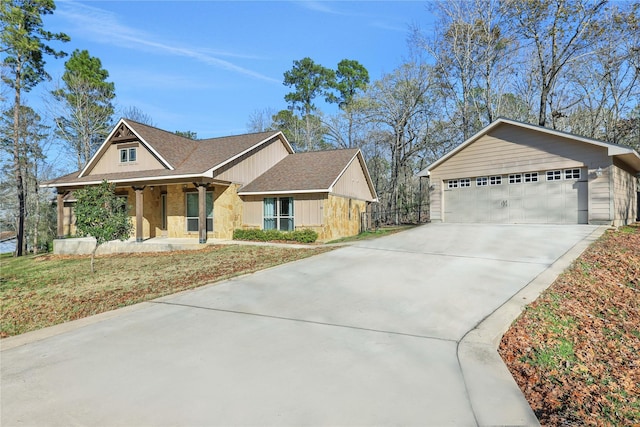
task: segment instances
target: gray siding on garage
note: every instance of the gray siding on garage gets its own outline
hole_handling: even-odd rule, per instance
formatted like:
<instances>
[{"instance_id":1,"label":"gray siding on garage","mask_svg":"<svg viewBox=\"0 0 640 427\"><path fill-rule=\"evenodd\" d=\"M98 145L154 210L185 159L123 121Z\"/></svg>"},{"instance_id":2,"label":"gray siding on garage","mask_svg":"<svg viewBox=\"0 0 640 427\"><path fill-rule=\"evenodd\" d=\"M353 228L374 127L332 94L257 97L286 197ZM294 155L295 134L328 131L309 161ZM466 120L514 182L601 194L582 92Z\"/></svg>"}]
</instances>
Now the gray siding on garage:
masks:
<instances>
[{"instance_id":1,"label":"gray siding on garage","mask_svg":"<svg viewBox=\"0 0 640 427\"><path fill-rule=\"evenodd\" d=\"M607 148L533 130L504 123L491 130L440 164L430 170L431 190L431 216L433 221L466 222L586 223L592 221L609 221L612 214L612 182L608 175L612 160L608 155ZM476 188L474 178L485 176L503 176L503 181L509 173L540 172L541 181L537 183L515 184L511 187L503 182L502 186ZM580 183L572 181L546 182L543 173L547 170L561 170L579 167L582 171ZM474 193L452 195L446 184L448 179L472 178L472 187L457 190L480 190ZM456 208L456 203L462 208L466 203L475 206L474 210ZM596 177L595 171L602 167L603 177ZM496 208L495 203L503 204L504 199L508 201L504 208ZM486 200L486 204L479 201Z\"/></svg>"},{"instance_id":2,"label":"gray siding on garage","mask_svg":"<svg viewBox=\"0 0 640 427\"><path fill-rule=\"evenodd\" d=\"M566 224L587 223L588 201L588 188L586 179L579 181L573 180L548 182L544 180L537 182L478 187L473 184L469 187L449 189L444 189L444 217L447 222L468 223L549 223Z\"/></svg>"},{"instance_id":3,"label":"gray siding on garage","mask_svg":"<svg viewBox=\"0 0 640 427\"><path fill-rule=\"evenodd\" d=\"M596 146L569 139L542 133L532 130L504 124L494 129L490 134L483 136L431 171L431 175L443 180L467 177L472 177L492 175L503 175L511 173L560 169L586 166L591 169L603 168L610 164L606 148Z\"/></svg>"},{"instance_id":4,"label":"gray siding on garage","mask_svg":"<svg viewBox=\"0 0 640 427\"><path fill-rule=\"evenodd\" d=\"M616 226L632 223L638 217L637 206L638 204L636 199L638 190L637 185L637 180L633 174L626 165L618 161L614 161L614 165L611 167L612 173L613 203L613 221Z\"/></svg>"}]
</instances>

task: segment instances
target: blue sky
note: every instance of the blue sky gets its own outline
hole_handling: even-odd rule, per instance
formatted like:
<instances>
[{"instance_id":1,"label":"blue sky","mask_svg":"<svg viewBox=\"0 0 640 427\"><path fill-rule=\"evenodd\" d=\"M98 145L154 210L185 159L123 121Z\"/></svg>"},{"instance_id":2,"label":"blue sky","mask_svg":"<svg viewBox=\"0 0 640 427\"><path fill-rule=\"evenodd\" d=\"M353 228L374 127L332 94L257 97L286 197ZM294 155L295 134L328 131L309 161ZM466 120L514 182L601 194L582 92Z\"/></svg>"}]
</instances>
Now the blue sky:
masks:
<instances>
[{"instance_id":1,"label":"blue sky","mask_svg":"<svg viewBox=\"0 0 640 427\"><path fill-rule=\"evenodd\" d=\"M286 108L284 95L290 90L282 84L283 73L291 68L294 61L307 56L326 67L334 68L341 59L354 59L366 66L373 81L401 64L408 54L407 40L410 25L426 26L430 18L425 1L58 1L56 12L45 19L45 27L51 31L64 31L72 40L61 47L70 54L74 49L85 49L102 61L116 87L117 103L120 108L135 106L151 116L156 126L168 130L190 130L205 138L246 132L250 115L258 109L271 108L278 110ZM50 90L63 73L65 59L47 58L47 69L55 81L42 84L33 94L26 95L28 102L36 108L43 90Z\"/></svg>"}]
</instances>

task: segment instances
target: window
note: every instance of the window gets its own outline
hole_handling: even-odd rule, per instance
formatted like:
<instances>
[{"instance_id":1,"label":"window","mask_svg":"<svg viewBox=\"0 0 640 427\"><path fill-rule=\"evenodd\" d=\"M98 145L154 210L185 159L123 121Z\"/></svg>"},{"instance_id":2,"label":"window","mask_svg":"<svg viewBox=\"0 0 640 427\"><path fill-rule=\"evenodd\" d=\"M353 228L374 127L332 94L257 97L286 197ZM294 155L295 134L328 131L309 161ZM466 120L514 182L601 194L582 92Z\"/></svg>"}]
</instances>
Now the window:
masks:
<instances>
[{"instance_id":1,"label":"window","mask_svg":"<svg viewBox=\"0 0 640 427\"><path fill-rule=\"evenodd\" d=\"M199 232L199 193L186 193L186 212L187 232ZM206 215L206 227L207 231L213 231L213 192L206 192L206 205L205 209Z\"/></svg>"},{"instance_id":2,"label":"window","mask_svg":"<svg viewBox=\"0 0 640 427\"><path fill-rule=\"evenodd\" d=\"M470 187L470 179L468 178L463 178L465 179L460 179L459 182L460 187Z\"/></svg>"},{"instance_id":3,"label":"window","mask_svg":"<svg viewBox=\"0 0 640 427\"><path fill-rule=\"evenodd\" d=\"M551 181L560 180L562 179L562 175L560 170L556 170L554 171L547 171L546 174L547 181Z\"/></svg>"},{"instance_id":4,"label":"window","mask_svg":"<svg viewBox=\"0 0 640 427\"><path fill-rule=\"evenodd\" d=\"M480 177L476 178L476 186L487 186L488 184L488 177Z\"/></svg>"},{"instance_id":5,"label":"window","mask_svg":"<svg viewBox=\"0 0 640 427\"><path fill-rule=\"evenodd\" d=\"M580 179L580 169L578 168L574 169L565 169L564 171L566 180L575 179Z\"/></svg>"},{"instance_id":6,"label":"window","mask_svg":"<svg viewBox=\"0 0 640 427\"><path fill-rule=\"evenodd\" d=\"M283 231L294 231L294 211L293 198L289 197L284 198L265 198L263 207L264 211L264 221L263 230L269 230L273 229Z\"/></svg>"},{"instance_id":7,"label":"window","mask_svg":"<svg viewBox=\"0 0 640 427\"><path fill-rule=\"evenodd\" d=\"M123 163L132 162L136 162L137 158L137 150L134 146L134 148L124 148L119 150L120 152L120 162Z\"/></svg>"},{"instance_id":8,"label":"window","mask_svg":"<svg viewBox=\"0 0 640 427\"><path fill-rule=\"evenodd\" d=\"M502 177L500 176L491 176L489 179L490 186L491 185L501 185L502 183Z\"/></svg>"},{"instance_id":9,"label":"window","mask_svg":"<svg viewBox=\"0 0 640 427\"><path fill-rule=\"evenodd\" d=\"M512 174L510 175L509 176L509 182L510 184L521 183L522 181L522 174Z\"/></svg>"},{"instance_id":10,"label":"window","mask_svg":"<svg viewBox=\"0 0 640 427\"><path fill-rule=\"evenodd\" d=\"M534 182L538 182L538 174L537 172L533 172L531 173L525 173L524 176L524 182L527 183Z\"/></svg>"},{"instance_id":11,"label":"window","mask_svg":"<svg viewBox=\"0 0 640 427\"><path fill-rule=\"evenodd\" d=\"M454 188L458 188L458 180L449 180L448 183L448 187L449 189Z\"/></svg>"}]
</instances>

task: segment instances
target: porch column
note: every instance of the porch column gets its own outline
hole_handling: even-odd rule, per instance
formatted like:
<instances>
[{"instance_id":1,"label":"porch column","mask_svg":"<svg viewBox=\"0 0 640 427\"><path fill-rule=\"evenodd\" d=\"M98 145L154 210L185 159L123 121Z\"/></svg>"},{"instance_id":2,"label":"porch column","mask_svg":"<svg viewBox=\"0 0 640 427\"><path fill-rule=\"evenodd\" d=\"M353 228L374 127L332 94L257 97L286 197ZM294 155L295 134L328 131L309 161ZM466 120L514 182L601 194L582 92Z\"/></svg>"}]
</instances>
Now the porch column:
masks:
<instances>
[{"instance_id":1,"label":"porch column","mask_svg":"<svg viewBox=\"0 0 640 427\"><path fill-rule=\"evenodd\" d=\"M65 236L64 229L64 197L67 193L63 190L57 188L57 238L62 240Z\"/></svg>"},{"instance_id":2,"label":"porch column","mask_svg":"<svg viewBox=\"0 0 640 427\"><path fill-rule=\"evenodd\" d=\"M143 242L143 191L145 187L141 186L142 187L131 187L135 190L136 200L136 206L135 204L136 212L136 242Z\"/></svg>"},{"instance_id":3,"label":"porch column","mask_svg":"<svg viewBox=\"0 0 640 427\"><path fill-rule=\"evenodd\" d=\"M206 192L208 184L204 183L198 183L194 185L196 185L198 189L199 213L199 243L206 243L207 239L206 206Z\"/></svg>"}]
</instances>

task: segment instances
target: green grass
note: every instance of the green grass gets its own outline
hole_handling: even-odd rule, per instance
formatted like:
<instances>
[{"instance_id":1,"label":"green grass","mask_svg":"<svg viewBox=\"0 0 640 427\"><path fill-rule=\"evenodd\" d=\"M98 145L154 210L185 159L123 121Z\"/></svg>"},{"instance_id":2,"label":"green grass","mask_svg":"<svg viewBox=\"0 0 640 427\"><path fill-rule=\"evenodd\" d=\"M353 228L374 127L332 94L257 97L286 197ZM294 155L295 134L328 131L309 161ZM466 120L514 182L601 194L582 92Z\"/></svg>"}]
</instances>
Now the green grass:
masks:
<instances>
[{"instance_id":1,"label":"green grass","mask_svg":"<svg viewBox=\"0 0 640 427\"><path fill-rule=\"evenodd\" d=\"M413 225L402 225L398 226L383 227L378 229L374 231L366 231L354 236L346 237L334 240L326 243L342 243L365 240L372 239L389 235L402 231L410 229L416 227Z\"/></svg>"},{"instance_id":2,"label":"green grass","mask_svg":"<svg viewBox=\"0 0 640 427\"><path fill-rule=\"evenodd\" d=\"M96 257L96 274L90 274L90 256L60 256L44 255L13 258L10 254L0 256L0 337L11 336L148 300L292 261L305 258L331 249L324 247L311 247L307 249L297 249L282 247L239 245L213 246L197 251L117 255Z\"/></svg>"}]
</instances>

